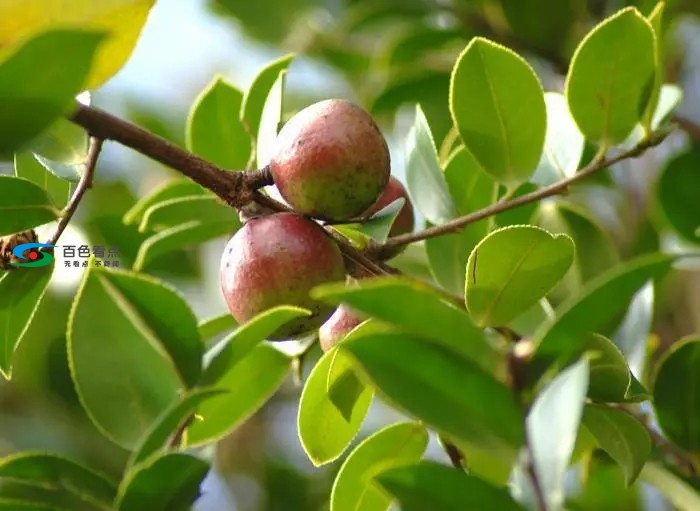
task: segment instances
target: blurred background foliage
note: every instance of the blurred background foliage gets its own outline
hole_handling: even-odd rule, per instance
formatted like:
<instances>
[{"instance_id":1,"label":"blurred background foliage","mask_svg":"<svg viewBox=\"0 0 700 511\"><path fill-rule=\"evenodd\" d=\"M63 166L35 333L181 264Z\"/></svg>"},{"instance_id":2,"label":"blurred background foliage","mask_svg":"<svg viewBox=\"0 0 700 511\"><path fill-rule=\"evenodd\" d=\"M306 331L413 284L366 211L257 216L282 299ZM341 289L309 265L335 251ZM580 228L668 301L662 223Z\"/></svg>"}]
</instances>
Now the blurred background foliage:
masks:
<instances>
[{"instance_id":1,"label":"blurred background foliage","mask_svg":"<svg viewBox=\"0 0 700 511\"><path fill-rule=\"evenodd\" d=\"M192 102L216 73L244 90L263 64L292 51L298 54L288 73L285 109L290 112L321 98L346 96L375 114L390 141L394 173L402 178L403 140L410 125L414 103L421 103L443 155L452 147L447 97L452 66L469 39L477 34L498 41L522 54L534 67L547 90L561 90L570 57L581 37L601 19L629 4L648 14L656 0L259 0L252 2L238 0L200 1L158 0L132 58L120 73L93 95L93 104L122 115L184 147L185 118ZM70 304L81 270L65 271L52 285L15 357L15 373L11 383L0 382L0 456L20 450L56 449L116 477L125 463L126 452L105 440L90 423L77 402L66 364L64 331ZM243 426L208 454L217 460L196 509L258 511L327 509L330 485L337 466L314 469L303 454L296 435L296 409L300 388L291 376L281 392ZM654 182L668 160L699 142L678 131L662 146L575 190L556 211L544 208L513 211L513 218L498 218L498 224L528 221L532 214L539 224L573 232L582 257L583 278L633 254L688 245L668 232L654 195ZM176 174L116 144L108 144L101 160L97 186L87 196L62 243L119 245L124 266L130 266L146 234L122 223L122 216L137 199ZM677 115L700 124L700 3L696 0L667 0L663 47L666 81L680 84L685 94ZM226 240L222 238L151 261L145 270L178 285L201 319L226 311L218 287L218 257ZM657 291L650 349L659 351L665 344L700 328L700 273L690 269L674 273ZM641 481L624 494L617 494L621 472L606 459L590 460L600 468L584 482L570 508L578 510L662 510L674 508ZM396 263L403 269L417 276L428 274L423 246L412 247ZM395 418L391 412L377 405L364 425L363 434ZM319 357L315 348L309 359Z\"/></svg>"}]
</instances>

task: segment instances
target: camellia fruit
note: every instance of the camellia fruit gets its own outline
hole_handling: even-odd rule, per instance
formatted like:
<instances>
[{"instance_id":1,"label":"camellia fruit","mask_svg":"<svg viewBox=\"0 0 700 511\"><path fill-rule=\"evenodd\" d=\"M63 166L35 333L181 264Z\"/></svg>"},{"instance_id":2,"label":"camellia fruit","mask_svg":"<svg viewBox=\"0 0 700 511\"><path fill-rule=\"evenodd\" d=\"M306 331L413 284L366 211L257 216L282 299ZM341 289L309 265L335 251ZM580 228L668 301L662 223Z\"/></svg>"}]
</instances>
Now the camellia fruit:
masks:
<instances>
[{"instance_id":1,"label":"camellia fruit","mask_svg":"<svg viewBox=\"0 0 700 511\"><path fill-rule=\"evenodd\" d=\"M283 198L299 213L327 220L343 221L359 215L375 202L388 182L390 175L390 156L386 142L378 127L370 115L360 107L346 100L332 99L316 103L300 111L287 122L278 135L269 165L274 182Z\"/></svg>"},{"instance_id":2,"label":"camellia fruit","mask_svg":"<svg viewBox=\"0 0 700 511\"><path fill-rule=\"evenodd\" d=\"M321 348L324 352L328 351L340 341L353 329L360 324L363 320L355 311L344 304L341 304L326 322L319 328L319 340Z\"/></svg>"},{"instance_id":3,"label":"camellia fruit","mask_svg":"<svg viewBox=\"0 0 700 511\"><path fill-rule=\"evenodd\" d=\"M271 336L271 340L281 340L299 337L316 329L332 314L333 307L310 297L309 292L315 286L329 282L342 281L345 277L344 263L340 250L319 225L308 219L292 213L277 213L251 219L229 240L222 257L220 271L220 283L229 310L239 323L243 323L270 308L279 305L293 305L310 310L313 315L294 320L280 328Z\"/></svg>"}]
</instances>

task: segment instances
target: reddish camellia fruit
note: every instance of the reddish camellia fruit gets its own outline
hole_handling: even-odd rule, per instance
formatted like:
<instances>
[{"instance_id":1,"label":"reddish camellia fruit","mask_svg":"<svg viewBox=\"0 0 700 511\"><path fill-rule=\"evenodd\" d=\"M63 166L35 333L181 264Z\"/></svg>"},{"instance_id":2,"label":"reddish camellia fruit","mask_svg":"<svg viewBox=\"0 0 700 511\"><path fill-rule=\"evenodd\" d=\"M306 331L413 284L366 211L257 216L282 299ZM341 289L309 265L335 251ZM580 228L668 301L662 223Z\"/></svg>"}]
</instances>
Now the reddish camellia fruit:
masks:
<instances>
[{"instance_id":1,"label":"reddish camellia fruit","mask_svg":"<svg viewBox=\"0 0 700 511\"><path fill-rule=\"evenodd\" d=\"M319 337L320 345L323 351L327 352L341 340L353 329L360 324L364 320L353 310L342 303L327 321L319 328Z\"/></svg>"},{"instance_id":2,"label":"reddish camellia fruit","mask_svg":"<svg viewBox=\"0 0 700 511\"><path fill-rule=\"evenodd\" d=\"M299 213L323 219L341 221L359 215L375 202L390 178L390 158L386 141L371 116L357 105L345 100L332 99L316 103L300 111L287 122L279 133L269 166L274 182L283 198Z\"/></svg>"},{"instance_id":3,"label":"reddish camellia fruit","mask_svg":"<svg viewBox=\"0 0 700 511\"><path fill-rule=\"evenodd\" d=\"M229 241L222 257L220 272L221 287L229 309L238 323L244 323L263 311L278 305L293 305L311 310L313 314L293 321L283 326L271 336L274 341L298 337L319 327L332 313L333 307L312 299L308 291L320 284L343 280L345 276L344 262L339 248L316 223L293 213L278 213L249 220Z\"/></svg>"}]
</instances>

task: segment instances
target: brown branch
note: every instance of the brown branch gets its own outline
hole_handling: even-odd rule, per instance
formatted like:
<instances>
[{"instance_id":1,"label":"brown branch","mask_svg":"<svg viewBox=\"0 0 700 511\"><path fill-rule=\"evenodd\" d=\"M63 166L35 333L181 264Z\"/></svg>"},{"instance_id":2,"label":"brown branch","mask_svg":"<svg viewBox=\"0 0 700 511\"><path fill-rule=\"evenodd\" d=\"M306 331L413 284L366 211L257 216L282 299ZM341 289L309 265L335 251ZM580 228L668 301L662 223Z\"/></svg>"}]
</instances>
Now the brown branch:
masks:
<instances>
[{"instance_id":1,"label":"brown branch","mask_svg":"<svg viewBox=\"0 0 700 511\"><path fill-rule=\"evenodd\" d=\"M673 121L684 131L690 136L690 138L696 141L700 141L700 125L697 124L689 119L677 116L673 116Z\"/></svg>"},{"instance_id":2,"label":"brown branch","mask_svg":"<svg viewBox=\"0 0 700 511\"><path fill-rule=\"evenodd\" d=\"M661 143L671 131L664 130L654 133L634 147L624 151L612 157L597 158L570 177L548 186L510 200L502 200L482 209L454 219L444 224L428 228L417 232L404 234L390 238L383 244L368 248L368 253L375 255L379 255L391 249L414 242L455 232L467 225L509 210L550 197L566 193L571 185L583 180L608 167L621 161L639 156L648 149Z\"/></svg>"},{"instance_id":3,"label":"brown branch","mask_svg":"<svg viewBox=\"0 0 700 511\"><path fill-rule=\"evenodd\" d=\"M91 187L96 166L102 147L103 139L95 136L90 136L89 147L84 171L73 194L60 219L53 233L49 238L46 243L54 246L70 222L87 189Z\"/></svg>"}]
</instances>

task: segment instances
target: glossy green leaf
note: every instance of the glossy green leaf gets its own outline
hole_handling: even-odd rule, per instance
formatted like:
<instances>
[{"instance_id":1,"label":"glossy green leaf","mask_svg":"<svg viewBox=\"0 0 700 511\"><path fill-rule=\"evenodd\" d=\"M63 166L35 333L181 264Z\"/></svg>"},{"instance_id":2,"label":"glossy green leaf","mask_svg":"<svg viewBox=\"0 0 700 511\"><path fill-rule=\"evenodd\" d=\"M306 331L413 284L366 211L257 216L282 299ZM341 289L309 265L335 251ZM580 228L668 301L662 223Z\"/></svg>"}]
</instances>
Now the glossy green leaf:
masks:
<instances>
[{"instance_id":1,"label":"glossy green leaf","mask_svg":"<svg viewBox=\"0 0 700 511\"><path fill-rule=\"evenodd\" d=\"M50 222L59 216L59 212L54 206L46 191L27 179L0 175L0 235L10 234L32 228L36 226Z\"/></svg>"},{"instance_id":2,"label":"glossy green leaf","mask_svg":"<svg viewBox=\"0 0 700 511\"><path fill-rule=\"evenodd\" d=\"M178 392L183 390L183 382L160 337L161 332L152 330L154 323L148 322L152 309L146 309L145 316L138 307L139 303L132 302L133 294L126 295L122 289L136 290L105 270L91 266L84 277L72 307L68 329L68 352L71 375L82 405L100 431L119 445L129 448L133 448L157 419L177 397ZM174 315L168 310L162 321L170 321ZM100 319L99 333L95 329L95 317ZM159 291L157 297L166 294Z\"/></svg>"},{"instance_id":3,"label":"glossy green leaf","mask_svg":"<svg viewBox=\"0 0 700 511\"><path fill-rule=\"evenodd\" d=\"M292 320L312 314L308 310L292 306L283 305L266 310L239 327L229 336L221 341L208 351L205 357L207 365L202 378L202 383L206 385L214 385L236 364L240 362L250 351L281 327Z\"/></svg>"},{"instance_id":4,"label":"glossy green leaf","mask_svg":"<svg viewBox=\"0 0 700 511\"><path fill-rule=\"evenodd\" d=\"M274 84L282 71L287 69L294 58L294 54L288 54L267 64L258 74L254 79L243 99L240 115L241 120L248 131L253 137L257 137L259 127L265 103Z\"/></svg>"},{"instance_id":5,"label":"glossy green leaf","mask_svg":"<svg viewBox=\"0 0 700 511\"><path fill-rule=\"evenodd\" d=\"M70 194L70 183L54 175L43 167L32 154L27 152L23 152L14 154L14 164L16 177L27 179L46 191L52 203L59 208L65 207L68 201Z\"/></svg>"},{"instance_id":6,"label":"glossy green leaf","mask_svg":"<svg viewBox=\"0 0 700 511\"><path fill-rule=\"evenodd\" d=\"M545 139L546 125L546 111L542 86L534 72L524 59L512 51L484 38L476 37L467 46L459 57L453 70L450 88L450 107L453 119L464 144L480 163L485 171L500 183L512 188L528 180L538 164Z\"/></svg>"},{"instance_id":7,"label":"glossy green leaf","mask_svg":"<svg viewBox=\"0 0 700 511\"><path fill-rule=\"evenodd\" d=\"M561 93L547 92L545 96L547 119L547 128L543 151L537 168L532 178L532 182L542 186L546 186L566 178L573 176L578 168L584 150L584 137L578 128L570 113L565 97Z\"/></svg>"},{"instance_id":8,"label":"glossy green leaf","mask_svg":"<svg viewBox=\"0 0 700 511\"><path fill-rule=\"evenodd\" d=\"M700 380L696 377L700 372L700 338L695 337L684 340L674 345L659 363L658 370L654 381L653 396L653 402L658 422L667 437L681 448L690 451L700 451Z\"/></svg>"},{"instance_id":9,"label":"glossy green leaf","mask_svg":"<svg viewBox=\"0 0 700 511\"><path fill-rule=\"evenodd\" d=\"M378 211L368 219L359 225L359 230L378 243L384 243L388 237L392 226L397 216L398 216L406 201L404 198L399 198Z\"/></svg>"},{"instance_id":10,"label":"glossy green leaf","mask_svg":"<svg viewBox=\"0 0 700 511\"><path fill-rule=\"evenodd\" d=\"M466 303L470 314L479 326L502 326L537 303L566 273L573 261L575 249L573 242L569 236L563 234L553 235L543 229L534 226L524 225L503 228L492 232L477 245L470 255L467 265L466 292Z\"/></svg>"},{"instance_id":11,"label":"glossy green leaf","mask_svg":"<svg viewBox=\"0 0 700 511\"><path fill-rule=\"evenodd\" d=\"M675 84L662 84L657 104L651 122L652 129L657 129L666 121L681 102L683 98L683 90Z\"/></svg>"},{"instance_id":12,"label":"glossy green leaf","mask_svg":"<svg viewBox=\"0 0 700 511\"><path fill-rule=\"evenodd\" d=\"M139 248L133 267L135 271L141 271L152 261L158 257L185 247L195 245L226 234L232 235L239 223L238 221L210 222L203 220L192 220L190 221L162 231L146 239Z\"/></svg>"},{"instance_id":13,"label":"glossy green leaf","mask_svg":"<svg viewBox=\"0 0 700 511\"><path fill-rule=\"evenodd\" d=\"M627 8L619 11L595 27L580 44L573 57L566 82L566 96L570 111L578 126L587 139L598 141L604 146L614 145L624 140L642 117L650 96L654 82L656 62L654 33L649 21L633 8Z\"/></svg>"},{"instance_id":14,"label":"glossy green leaf","mask_svg":"<svg viewBox=\"0 0 700 511\"><path fill-rule=\"evenodd\" d=\"M432 274L441 286L457 295L461 295L464 291L466 268L466 262L474 246L488 233L489 223L485 220L467 226L456 233L425 239L426 253ZM495 202L498 185L482 169L473 156L464 147L460 147L450 157L445 165L444 176L449 191L459 215L464 215L485 207Z\"/></svg>"},{"instance_id":15,"label":"glossy green leaf","mask_svg":"<svg viewBox=\"0 0 700 511\"><path fill-rule=\"evenodd\" d=\"M238 326L237 322L229 312L203 320L198 325L199 333L201 338L205 341L234 329Z\"/></svg>"},{"instance_id":16,"label":"glossy green leaf","mask_svg":"<svg viewBox=\"0 0 700 511\"><path fill-rule=\"evenodd\" d=\"M375 479L383 488L397 499L403 511L424 511L428 509L443 511L461 511L467 509L482 510L516 511L524 509L511 497L506 489L493 486L480 479L450 467L430 462L424 462L417 465L392 468L381 473Z\"/></svg>"},{"instance_id":17,"label":"glossy green leaf","mask_svg":"<svg viewBox=\"0 0 700 511\"><path fill-rule=\"evenodd\" d=\"M541 360L564 359L576 355L581 349L585 334L592 332L606 333L615 321L621 318L632 297L648 280L657 278L663 275L672 267L673 257L661 254L648 254L626 262L590 281L581 292L562 304L557 310L557 318L551 323L546 324L537 332L536 339L539 343L535 356Z\"/></svg>"},{"instance_id":18,"label":"glossy green leaf","mask_svg":"<svg viewBox=\"0 0 700 511\"><path fill-rule=\"evenodd\" d=\"M700 226L700 202L694 192L700 185L700 176L697 170L700 165L700 147L696 147L675 157L667 162L658 180L657 189L658 202L665 218L676 233L686 240L699 244L700 238L697 231Z\"/></svg>"},{"instance_id":19,"label":"glossy green leaf","mask_svg":"<svg viewBox=\"0 0 700 511\"><path fill-rule=\"evenodd\" d=\"M345 340L342 349L350 353L357 365L389 402L404 411L458 440L476 443L492 449L494 453L503 453L519 447L523 439L522 420L521 412L508 388L464 356L444 346L401 332L371 332L364 335L354 336Z\"/></svg>"},{"instance_id":20,"label":"glossy green leaf","mask_svg":"<svg viewBox=\"0 0 700 511\"><path fill-rule=\"evenodd\" d=\"M224 81L221 77L216 77L202 92L194 102L188 119L186 137L188 150L221 167L232 170L240 170L246 168L251 152L251 138L240 119L239 114L243 97L242 93L237 89Z\"/></svg>"},{"instance_id":21,"label":"glossy green leaf","mask_svg":"<svg viewBox=\"0 0 700 511\"><path fill-rule=\"evenodd\" d=\"M661 89L664 76L662 60L663 46L663 18L665 7L665 2L659 1L648 17L649 22L653 30L655 36L654 40L655 54L655 65L654 80L648 103L645 110L642 122L646 131L651 131L653 128L653 118L659 102Z\"/></svg>"},{"instance_id":22,"label":"glossy green leaf","mask_svg":"<svg viewBox=\"0 0 700 511\"><path fill-rule=\"evenodd\" d=\"M189 511L192 505L201 493L200 486L209 470L209 465L202 460L191 455L180 453L170 453L149 462L138 467L127 476L122 482L115 508L120 511Z\"/></svg>"},{"instance_id":23,"label":"glossy green leaf","mask_svg":"<svg viewBox=\"0 0 700 511\"><path fill-rule=\"evenodd\" d=\"M609 339L599 334L589 334L584 342L584 349L591 354L590 365L590 378L588 396L595 401L608 402L620 402L624 401L631 383L631 375L625 357Z\"/></svg>"},{"instance_id":24,"label":"glossy green leaf","mask_svg":"<svg viewBox=\"0 0 700 511\"><path fill-rule=\"evenodd\" d=\"M399 423L387 427L376 432L361 442L350 454L341 467L335 479L331 494L331 511L386 511L391 503L391 499L379 489L373 479L379 473L391 468L418 462L421 458L428 444L428 433L424 427L417 423Z\"/></svg>"},{"instance_id":25,"label":"glossy green leaf","mask_svg":"<svg viewBox=\"0 0 700 511\"><path fill-rule=\"evenodd\" d=\"M526 421L527 435L531 453L533 469L537 475L541 490L548 509L560 509L564 501L564 476L572 454L582 414L589 378L589 366L585 357L562 372L543 389L536 398L528 414ZM523 467L518 468L522 471L527 470Z\"/></svg>"},{"instance_id":26,"label":"glossy green leaf","mask_svg":"<svg viewBox=\"0 0 700 511\"><path fill-rule=\"evenodd\" d=\"M414 123L407 137L406 146L406 183L411 198L414 204L427 220L434 224L442 224L455 217L457 212L450 196L444 176L437 159L437 152L427 120L421 108L417 105Z\"/></svg>"},{"instance_id":27,"label":"glossy green leaf","mask_svg":"<svg viewBox=\"0 0 700 511\"><path fill-rule=\"evenodd\" d=\"M260 117L260 123L256 135L256 159L258 167L261 168L268 164L274 153L277 136L282 124L283 119L284 107L283 103L286 78L286 70L283 69L273 83L265 100Z\"/></svg>"},{"instance_id":28,"label":"glossy green leaf","mask_svg":"<svg viewBox=\"0 0 700 511\"><path fill-rule=\"evenodd\" d=\"M85 31L56 29L38 34L20 46L0 64L0 155L9 156L57 120L70 106L84 84L91 67L96 50L104 37L102 33Z\"/></svg>"},{"instance_id":29,"label":"glossy green leaf","mask_svg":"<svg viewBox=\"0 0 700 511\"><path fill-rule=\"evenodd\" d=\"M78 182L85 169L88 152L88 136L85 130L65 119L59 119L54 123L38 137L31 142L29 148L43 167L56 176L69 181Z\"/></svg>"},{"instance_id":30,"label":"glossy green leaf","mask_svg":"<svg viewBox=\"0 0 700 511\"><path fill-rule=\"evenodd\" d=\"M465 312L445 301L442 296L423 284L405 279L391 277L362 280L357 286L347 286L343 284L333 284L321 286L312 291L312 295L335 304L344 303L367 315L398 326L402 329L427 338L456 352L474 361L489 371L494 365L496 353L484 338L483 332L477 329ZM425 322L426 316L432 319Z\"/></svg>"},{"instance_id":31,"label":"glossy green leaf","mask_svg":"<svg viewBox=\"0 0 700 511\"><path fill-rule=\"evenodd\" d=\"M11 378L12 357L15 350L28 330L34 314L45 292L52 274L53 266L40 268L30 268L11 270L0 276L0 373L7 379Z\"/></svg>"},{"instance_id":32,"label":"glossy green leaf","mask_svg":"<svg viewBox=\"0 0 700 511\"><path fill-rule=\"evenodd\" d=\"M204 402L227 391L223 390L208 388L200 388L193 390L173 404L159 417L152 427L141 440L133 452L129 462L129 466L134 466L144 461L156 453L163 452L178 433L183 433L186 425L194 419L194 412Z\"/></svg>"},{"instance_id":33,"label":"glossy green leaf","mask_svg":"<svg viewBox=\"0 0 700 511\"><path fill-rule=\"evenodd\" d=\"M202 196L208 196L210 192L198 184L188 179L176 179L167 182L148 195L136 202L124 215L123 220L125 224L131 224L139 222L145 213L153 206L171 199L193 196L197 195Z\"/></svg>"},{"instance_id":34,"label":"glossy green leaf","mask_svg":"<svg viewBox=\"0 0 700 511\"><path fill-rule=\"evenodd\" d=\"M373 395L372 388L364 387L355 400L349 414L341 411L330 398L328 391L333 385L335 381L329 381L329 372L334 368L333 374L343 378L346 373L343 369L349 367L349 361L341 352L335 361L336 350L330 350L315 365L305 383L300 400L297 424L300 441L307 455L315 466L326 464L338 458L344 451L358 432L371 403Z\"/></svg>"},{"instance_id":35,"label":"glossy green leaf","mask_svg":"<svg viewBox=\"0 0 700 511\"><path fill-rule=\"evenodd\" d=\"M645 465L640 475L640 479L648 483L658 490L680 511L693 511L700 508L700 495L692 485L668 470L661 463L650 462Z\"/></svg>"},{"instance_id":36,"label":"glossy green leaf","mask_svg":"<svg viewBox=\"0 0 700 511\"><path fill-rule=\"evenodd\" d=\"M625 411L604 406L590 404L585 407L582 420L583 425L594 437L597 443L621 468L625 476L625 482L628 486L632 484L639 474L651 453L652 447L651 438L644 425Z\"/></svg>"},{"instance_id":37,"label":"glossy green leaf","mask_svg":"<svg viewBox=\"0 0 700 511\"><path fill-rule=\"evenodd\" d=\"M229 393L209 399L196 410L197 419L190 426L187 431L188 442L194 445L200 445L223 437L264 405L280 386L290 367L291 360L270 345L262 344L255 347L238 362L228 368L213 384L216 388L229 390Z\"/></svg>"},{"instance_id":38,"label":"glossy green leaf","mask_svg":"<svg viewBox=\"0 0 700 511\"><path fill-rule=\"evenodd\" d=\"M69 511L64 508L60 508L49 505L15 499L8 499L0 497L0 511Z\"/></svg>"},{"instance_id":39,"label":"glossy green leaf","mask_svg":"<svg viewBox=\"0 0 700 511\"><path fill-rule=\"evenodd\" d=\"M114 271L104 270L100 274L118 289L123 298L131 304L152 333L156 336L174 364L182 380L189 386L194 386L201 373L201 362L203 347L197 327L196 318L186 302L176 290L153 278L140 274L124 271Z\"/></svg>"},{"instance_id":40,"label":"glossy green leaf","mask_svg":"<svg viewBox=\"0 0 700 511\"><path fill-rule=\"evenodd\" d=\"M142 216L139 231L145 232L178 226L197 218L204 222L209 223L230 222L232 232L240 227L240 220L236 210L222 203L217 197L206 195L173 198L163 201L150 207Z\"/></svg>"},{"instance_id":41,"label":"glossy green leaf","mask_svg":"<svg viewBox=\"0 0 700 511\"><path fill-rule=\"evenodd\" d=\"M4 478L20 482L27 485L42 488L50 488L73 495L84 502L92 504L98 509L107 510L117 493L117 487L104 476L92 470L66 458L54 454L33 452L23 452L18 454L4 458L0 460L0 481Z\"/></svg>"},{"instance_id":42,"label":"glossy green leaf","mask_svg":"<svg viewBox=\"0 0 700 511\"><path fill-rule=\"evenodd\" d=\"M651 333L654 313L655 294L653 283L649 281L633 296L625 317L612 338L626 359L633 374L643 377L646 361L648 340Z\"/></svg>"}]
</instances>

